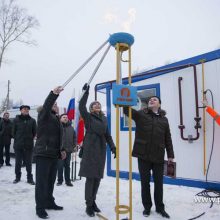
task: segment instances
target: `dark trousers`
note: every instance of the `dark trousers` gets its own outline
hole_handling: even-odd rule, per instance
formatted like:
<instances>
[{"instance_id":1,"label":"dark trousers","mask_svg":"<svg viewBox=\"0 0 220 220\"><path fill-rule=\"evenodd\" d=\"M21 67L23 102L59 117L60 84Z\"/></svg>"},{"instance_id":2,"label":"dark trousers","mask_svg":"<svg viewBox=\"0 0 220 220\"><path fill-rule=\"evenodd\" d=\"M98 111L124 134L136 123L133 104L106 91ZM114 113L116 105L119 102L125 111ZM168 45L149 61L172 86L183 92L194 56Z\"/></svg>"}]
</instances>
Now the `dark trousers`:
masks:
<instances>
[{"instance_id":1,"label":"dark trousers","mask_svg":"<svg viewBox=\"0 0 220 220\"><path fill-rule=\"evenodd\" d=\"M2 143L0 145L0 164L2 164L3 166L4 162L3 156L4 154L4 148L5 150L5 154L6 160L5 158L5 163L8 164L10 163L10 144L6 144Z\"/></svg>"},{"instance_id":2,"label":"dark trousers","mask_svg":"<svg viewBox=\"0 0 220 220\"><path fill-rule=\"evenodd\" d=\"M86 178L85 187L85 195L86 205L88 206L92 206L94 202L96 199L96 197L100 183L101 179L99 178Z\"/></svg>"},{"instance_id":3,"label":"dark trousers","mask_svg":"<svg viewBox=\"0 0 220 220\"><path fill-rule=\"evenodd\" d=\"M26 164L27 178L28 182L29 180L33 180L32 169L32 156L33 150L31 149L27 150L21 149L15 149L15 169L16 179L20 179L21 177L21 170L23 157L25 158Z\"/></svg>"},{"instance_id":4,"label":"dark trousers","mask_svg":"<svg viewBox=\"0 0 220 220\"><path fill-rule=\"evenodd\" d=\"M141 159L138 159L138 165L141 181L141 189L142 203L145 209L149 209L152 207L152 203L150 189L150 185L151 171L151 169L153 173L154 185L154 200L156 208L157 211L164 210L163 197L163 173L164 165L162 164L153 163L145 161Z\"/></svg>"},{"instance_id":5,"label":"dark trousers","mask_svg":"<svg viewBox=\"0 0 220 220\"><path fill-rule=\"evenodd\" d=\"M71 182L70 177L70 165L71 157L71 153L67 152L66 155L66 159L62 160L59 160L58 163L58 182L62 183L63 181L63 170L64 172L64 176L66 184L67 183Z\"/></svg>"},{"instance_id":6,"label":"dark trousers","mask_svg":"<svg viewBox=\"0 0 220 220\"><path fill-rule=\"evenodd\" d=\"M50 158L44 157L36 157L36 181L35 192L36 210L40 209L44 209L49 206L53 205L55 203L54 200L55 200L53 196L54 184L56 179L57 169L57 159Z\"/></svg>"}]
</instances>

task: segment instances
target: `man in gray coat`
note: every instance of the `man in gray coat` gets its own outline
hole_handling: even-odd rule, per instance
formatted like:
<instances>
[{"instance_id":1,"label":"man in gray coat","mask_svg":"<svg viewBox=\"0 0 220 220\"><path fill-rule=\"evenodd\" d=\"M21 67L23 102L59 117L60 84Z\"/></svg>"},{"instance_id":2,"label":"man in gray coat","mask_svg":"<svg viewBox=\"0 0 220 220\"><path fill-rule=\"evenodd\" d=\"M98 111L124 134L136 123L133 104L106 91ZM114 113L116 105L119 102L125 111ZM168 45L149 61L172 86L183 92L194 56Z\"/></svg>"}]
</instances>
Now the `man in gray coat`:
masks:
<instances>
[{"instance_id":1,"label":"man in gray coat","mask_svg":"<svg viewBox=\"0 0 220 220\"><path fill-rule=\"evenodd\" d=\"M76 147L76 138L74 129L71 125L71 123L68 119L68 118L67 114L61 114L60 118L60 122L62 123L63 128L62 147L65 149L66 153L66 158L63 160L59 160L58 163L58 179L57 186L58 186L62 185L63 179L63 171L64 169L64 173L65 181L66 185L71 187L74 185L71 183L70 176L70 166L71 154L74 150Z\"/></svg>"},{"instance_id":2,"label":"man in gray coat","mask_svg":"<svg viewBox=\"0 0 220 220\"><path fill-rule=\"evenodd\" d=\"M100 212L100 210L97 206L95 201L98 190L100 183L101 178L103 178L106 156L106 141L108 144L113 154L116 156L116 148L111 136L108 130L107 119L102 112L100 103L97 101L91 103L89 108L90 112L87 111L86 105L89 93L89 87L86 83L83 88L85 92L79 103L79 110L82 117L85 123L86 132L85 137L83 143L83 152L79 174L79 176L86 177L85 189L86 211L87 215L91 217L95 216L94 212Z\"/></svg>"}]
</instances>

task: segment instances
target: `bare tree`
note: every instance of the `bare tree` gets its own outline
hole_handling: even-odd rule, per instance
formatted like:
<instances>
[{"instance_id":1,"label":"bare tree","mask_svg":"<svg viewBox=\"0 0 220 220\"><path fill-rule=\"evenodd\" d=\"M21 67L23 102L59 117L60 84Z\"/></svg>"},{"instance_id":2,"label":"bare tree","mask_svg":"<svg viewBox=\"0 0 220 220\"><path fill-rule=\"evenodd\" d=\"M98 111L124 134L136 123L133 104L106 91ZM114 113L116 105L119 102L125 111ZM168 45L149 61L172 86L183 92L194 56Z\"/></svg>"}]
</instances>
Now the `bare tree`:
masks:
<instances>
[{"instance_id":1,"label":"bare tree","mask_svg":"<svg viewBox=\"0 0 220 220\"><path fill-rule=\"evenodd\" d=\"M35 17L27 15L27 13L26 9L22 8L21 8L16 4L16 0L0 0L0 69L1 69L3 58L7 49L12 43L17 42L23 43L28 45L32 45L36 44L34 40L31 39L31 35L30 31L34 28L38 27L39 26L39 22L38 21Z\"/></svg>"},{"instance_id":2,"label":"bare tree","mask_svg":"<svg viewBox=\"0 0 220 220\"><path fill-rule=\"evenodd\" d=\"M22 99L16 100L18 101L14 101L11 99L10 98L6 104L6 99L2 99L0 102L0 114L2 114L2 112L6 111L13 108L19 108L22 104L23 106L23 101Z\"/></svg>"},{"instance_id":3,"label":"bare tree","mask_svg":"<svg viewBox=\"0 0 220 220\"><path fill-rule=\"evenodd\" d=\"M4 100L1 100L0 109L0 114L5 111L7 111L7 110L12 108L13 106L13 101L14 100L10 99L6 102L6 99L2 99Z\"/></svg>"}]
</instances>

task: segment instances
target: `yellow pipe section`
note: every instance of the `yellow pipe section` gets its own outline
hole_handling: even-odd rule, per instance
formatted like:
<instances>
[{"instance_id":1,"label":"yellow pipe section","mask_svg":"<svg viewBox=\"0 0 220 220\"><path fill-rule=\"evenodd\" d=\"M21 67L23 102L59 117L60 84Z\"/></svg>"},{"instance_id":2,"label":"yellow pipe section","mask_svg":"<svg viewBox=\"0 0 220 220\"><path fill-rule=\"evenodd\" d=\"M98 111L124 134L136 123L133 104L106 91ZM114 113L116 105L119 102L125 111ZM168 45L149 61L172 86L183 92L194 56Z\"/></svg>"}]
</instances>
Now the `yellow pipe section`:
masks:
<instances>
[{"instance_id":1,"label":"yellow pipe section","mask_svg":"<svg viewBox=\"0 0 220 220\"><path fill-rule=\"evenodd\" d=\"M119 177L119 169L120 171L119 164L119 153L120 149L119 147L120 143L119 136L119 132L120 112L119 110L120 106L116 104L116 156L117 154L116 161L116 205L115 209L116 213L116 220L119 220L119 214L125 214L129 212L129 220L132 220L132 113L130 105L129 108L129 122L128 120L129 128L129 206L125 205L120 205L119 197L120 193L119 186L120 186ZM129 85L131 85L131 52L130 47L126 44L125 44L120 43L116 44L116 52L117 50L116 61L117 65L116 70L116 83L119 84L121 83L121 55L122 51L128 50L128 54L129 58L128 60L129 64L128 69L129 75L128 80L129 78Z\"/></svg>"},{"instance_id":2,"label":"yellow pipe section","mask_svg":"<svg viewBox=\"0 0 220 220\"><path fill-rule=\"evenodd\" d=\"M119 187L119 105L116 105L116 220L119 220L119 211L118 213L119 207L119 192L120 194ZM116 47L116 79L116 83L119 84L120 68L120 57L119 44L117 44Z\"/></svg>"},{"instance_id":3,"label":"yellow pipe section","mask_svg":"<svg viewBox=\"0 0 220 220\"><path fill-rule=\"evenodd\" d=\"M129 208L130 210L129 215L129 219L132 220L132 110L130 105L129 107ZM129 54L129 85L131 85L131 50L130 47L128 52Z\"/></svg>"}]
</instances>

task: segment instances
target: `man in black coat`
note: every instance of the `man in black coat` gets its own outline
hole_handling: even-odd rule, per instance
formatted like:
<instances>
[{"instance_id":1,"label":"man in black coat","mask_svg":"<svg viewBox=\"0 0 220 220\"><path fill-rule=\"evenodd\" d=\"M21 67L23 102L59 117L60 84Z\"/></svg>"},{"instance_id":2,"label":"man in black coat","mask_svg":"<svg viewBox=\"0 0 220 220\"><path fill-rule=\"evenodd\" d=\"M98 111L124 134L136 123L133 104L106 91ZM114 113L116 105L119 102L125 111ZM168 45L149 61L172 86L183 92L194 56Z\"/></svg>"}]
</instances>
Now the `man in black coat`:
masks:
<instances>
[{"instance_id":1,"label":"man in black coat","mask_svg":"<svg viewBox=\"0 0 220 220\"><path fill-rule=\"evenodd\" d=\"M29 114L30 106L26 105L22 105L21 107L20 105L20 110L21 114L16 116L16 117L13 122L12 135L14 139L15 161L15 171L16 177L13 183L17 183L20 181L21 175L21 171L22 161L23 157L24 157L26 164L27 178L27 182L32 185L34 185L35 184L33 180L32 169L32 155L33 151L34 139L36 135L36 121Z\"/></svg>"},{"instance_id":2,"label":"man in black coat","mask_svg":"<svg viewBox=\"0 0 220 220\"><path fill-rule=\"evenodd\" d=\"M165 148L166 150L169 164L173 160L174 156L173 148L170 131L168 120L165 116L165 111L160 109L161 103L160 97L153 96L147 99L147 103L148 107L144 109L137 111L132 108L132 119L136 122L136 127L135 138L132 155L138 158L138 168L140 173L141 183L141 189L142 203L144 207L143 216L149 216L151 211L152 204L150 190L150 184L151 170L153 171L154 187L154 199L156 208L156 212L160 214L164 217L169 218L169 216L164 208L163 197L163 178L164 162ZM124 107L124 112L128 117L128 107Z\"/></svg>"},{"instance_id":3,"label":"man in black coat","mask_svg":"<svg viewBox=\"0 0 220 220\"><path fill-rule=\"evenodd\" d=\"M11 166L10 161L10 147L12 135L12 123L9 118L9 114L10 113L6 112L3 114L3 118L0 122L0 167L3 166L4 162L3 156L4 150L5 147L5 155L6 159L5 160L6 166Z\"/></svg>"},{"instance_id":4,"label":"man in black coat","mask_svg":"<svg viewBox=\"0 0 220 220\"><path fill-rule=\"evenodd\" d=\"M62 87L58 87L50 92L43 105L38 111L39 112L37 121L38 125L37 132L37 140L35 146L35 150L34 154L36 158L36 182L35 193L36 209L36 213L39 217L45 219L49 217L45 209L63 210L63 207L56 205L55 200L53 196L54 184L56 179L57 169L57 163L59 158L65 159L66 155L65 150L61 148L62 144L62 137L63 129L58 116L58 110L57 103L55 102L59 95L62 90Z\"/></svg>"}]
</instances>

